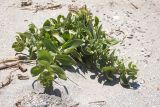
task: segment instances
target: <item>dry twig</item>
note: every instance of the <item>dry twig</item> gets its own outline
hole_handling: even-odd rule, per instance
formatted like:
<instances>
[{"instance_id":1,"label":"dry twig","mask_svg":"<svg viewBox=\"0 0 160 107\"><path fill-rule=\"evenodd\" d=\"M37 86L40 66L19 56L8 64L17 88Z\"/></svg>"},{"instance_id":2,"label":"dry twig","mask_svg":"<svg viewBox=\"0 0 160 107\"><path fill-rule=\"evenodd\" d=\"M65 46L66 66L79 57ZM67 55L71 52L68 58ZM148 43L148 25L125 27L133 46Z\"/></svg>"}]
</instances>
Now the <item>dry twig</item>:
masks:
<instances>
[{"instance_id":1,"label":"dry twig","mask_svg":"<svg viewBox=\"0 0 160 107\"><path fill-rule=\"evenodd\" d=\"M47 3L47 5L34 5L36 6L22 8L22 10L29 10L34 11L34 13L38 12L39 11L47 10L48 9L53 10L62 8L62 5L61 4L57 4Z\"/></svg>"},{"instance_id":2,"label":"dry twig","mask_svg":"<svg viewBox=\"0 0 160 107\"><path fill-rule=\"evenodd\" d=\"M138 7L129 0L127 1L136 9L138 9Z\"/></svg>"}]
</instances>

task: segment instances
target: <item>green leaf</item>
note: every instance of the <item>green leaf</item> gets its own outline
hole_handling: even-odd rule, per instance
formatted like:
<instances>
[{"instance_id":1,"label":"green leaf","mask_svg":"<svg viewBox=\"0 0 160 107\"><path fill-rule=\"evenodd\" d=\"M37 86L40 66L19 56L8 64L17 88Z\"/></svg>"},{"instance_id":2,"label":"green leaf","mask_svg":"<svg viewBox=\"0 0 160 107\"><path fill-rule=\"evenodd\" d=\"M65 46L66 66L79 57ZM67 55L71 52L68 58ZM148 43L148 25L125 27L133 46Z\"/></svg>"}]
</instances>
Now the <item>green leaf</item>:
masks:
<instances>
[{"instance_id":1,"label":"green leaf","mask_svg":"<svg viewBox=\"0 0 160 107\"><path fill-rule=\"evenodd\" d=\"M57 61L60 62L63 66L67 66L76 65L76 61L71 57L68 55L57 55L56 58Z\"/></svg>"},{"instance_id":2,"label":"green leaf","mask_svg":"<svg viewBox=\"0 0 160 107\"><path fill-rule=\"evenodd\" d=\"M25 46L24 42L22 41L18 41L20 42L14 42L12 46L12 49L13 47L15 51L18 52L22 52L24 50Z\"/></svg>"},{"instance_id":3,"label":"green leaf","mask_svg":"<svg viewBox=\"0 0 160 107\"><path fill-rule=\"evenodd\" d=\"M38 60L42 60L46 61L51 62L53 59L50 53L46 50L40 50L40 52L39 50L37 54Z\"/></svg>"},{"instance_id":4,"label":"green leaf","mask_svg":"<svg viewBox=\"0 0 160 107\"><path fill-rule=\"evenodd\" d=\"M129 70L132 66L132 62L131 61L128 65Z\"/></svg>"},{"instance_id":5,"label":"green leaf","mask_svg":"<svg viewBox=\"0 0 160 107\"><path fill-rule=\"evenodd\" d=\"M50 20L46 20L43 25L43 27L47 26L51 26L51 24Z\"/></svg>"},{"instance_id":6,"label":"green leaf","mask_svg":"<svg viewBox=\"0 0 160 107\"><path fill-rule=\"evenodd\" d=\"M95 22L94 26L98 26L99 22L99 19L96 15L95 18Z\"/></svg>"},{"instance_id":7,"label":"green leaf","mask_svg":"<svg viewBox=\"0 0 160 107\"><path fill-rule=\"evenodd\" d=\"M60 23L64 21L65 19L66 18L62 15L60 15L57 17L57 21Z\"/></svg>"},{"instance_id":8,"label":"green leaf","mask_svg":"<svg viewBox=\"0 0 160 107\"><path fill-rule=\"evenodd\" d=\"M36 66L31 69L31 73L33 77L38 75L42 72L43 72L44 69L43 68L39 66Z\"/></svg>"},{"instance_id":9,"label":"green leaf","mask_svg":"<svg viewBox=\"0 0 160 107\"><path fill-rule=\"evenodd\" d=\"M43 86L48 87L52 86L52 82L54 79L53 74L52 73L48 71L43 71L45 72L42 72L38 78L38 79Z\"/></svg>"},{"instance_id":10,"label":"green leaf","mask_svg":"<svg viewBox=\"0 0 160 107\"><path fill-rule=\"evenodd\" d=\"M48 51L57 52L58 49L56 45L52 43L53 42L49 39L45 38L42 40L44 46L45 46Z\"/></svg>"},{"instance_id":11,"label":"green leaf","mask_svg":"<svg viewBox=\"0 0 160 107\"><path fill-rule=\"evenodd\" d=\"M23 33L17 32L17 38L20 38L16 41L23 41L25 44L26 41L26 37L27 39L28 33L27 32Z\"/></svg>"},{"instance_id":12,"label":"green leaf","mask_svg":"<svg viewBox=\"0 0 160 107\"><path fill-rule=\"evenodd\" d=\"M67 42L63 45L62 46L63 49L70 48L76 48L82 44L83 44L83 41L80 39L73 39L75 40L71 40Z\"/></svg>"},{"instance_id":13,"label":"green leaf","mask_svg":"<svg viewBox=\"0 0 160 107\"><path fill-rule=\"evenodd\" d=\"M113 72L111 73L115 72L115 68L110 66L106 66L108 67L103 67L102 70L104 72Z\"/></svg>"},{"instance_id":14,"label":"green leaf","mask_svg":"<svg viewBox=\"0 0 160 107\"><path fill-rule=\"evenodd\" d=\"M66 74L65 73L63 69L56 65L52 65L52 67L53 71L57 74L60 79L67 80Z\"/></svg>"},{"instance_id":15,"label":"green leaf","mask_svg":"<svg viewBox=\"0 0 160 107\"><path fill-rule=\"evenodd\" d=\"M88 47L83 46L82 48L81 46L81 50L84 55L93 55L95 53Z\"/></svg>"},{"instance_id":16,"label":"green leaf","mask_svg":"<svg viewBox=\"0 0 160 107\"><path fill-rule=\"evenodd\" d=\"M71 52L82 44L83 44L83 41L79 39L73 39L75 40L71 40L62 45L62 49L63 49L65 53L71 53Z\"/></svg>"},{"instance_id":17,"label":"green leaf","mask_svg":"<svg viewBox=\"0 0 160 107\"><path fill-rule=\"evenodd\" d=\"M54 24L58 23L57 22L57 20L52 18L50 18L50 21Z\"/></svg>"},{"instance_id":18,"label":"green leaf","mask_svg":"<svg viewBox=\"0 0 160 107\"><path fill-rule=\"evenodd\" d=\"M48 69L46 70L51 71L50 63L48 61L42 60L38 60L38 65L43 68Z\"/></svg>"},{"instance_id":19,"label":"green leaf","mask_svg":"<svg viewBox=\"0 0 160 107\"><path fill-rule=\"evenodd\" d=\"M115 45L119 43L119 41L113 38L109 40L110 45Z\"/></svg>"},{"instance_id":20,"label":"green leaf","mask_svg":"<svg viewBox=\"0 0 160 107\"><path fill-rule=\"evenodd\" d=\"M121 74L120 77L120 84L125 87L129 87L130 85L129 84L129 80L127 79L125 74Z\"/></svg>"},{"instance_id":21,"label":"green leaf","mask_svg":"<svg viewBox=\"0 0 160 107\"><path fill-rule=\"evenodd\" d=\"M64 43L66 41L57 33L53 33L53 35L52 36L57 39L60 43Z\"/></svg>"},{"instance_id":22,"label":"green leaf","mask_svg":"<svg viewBox=\"0 0 160 107\"><path fill-rule=\"evenodd\" d=\"M65 40L66 41L71 40L73 36L68 32L64 32L62 35Z\"/></svg>"},{"instance_id":23,"label":"green leaf","mask_svg":"<svg viewBox=\"0 0 160 107\"><path fill-rule=\"evenodd\" d=\"M89 21L89 30L91 33L93 38L96 39L97 39L97 36L94 30L93 26L92 21Z\"/></svg>"},{"instance_id":24,"label":"green leaf","mask_svg":"<svg viewBox=\"0 0 160 107\"><path fill-rule=\"evenodd\" d=\"M37 32L37 27L32 23L30 24L29 25L29 30L32 34L33 33Z\"/></svg>"},{"instance_id":25,"label":"green leaf","mask_svg":"<svg viewBox=\"0 0 160 107\"><path fill-rule=\"evenodd\" d=\"M74 51L70 54L75 58L77 58L81 63L82 61L81 54L76 51Z\"/></svg>"}]
</instances>

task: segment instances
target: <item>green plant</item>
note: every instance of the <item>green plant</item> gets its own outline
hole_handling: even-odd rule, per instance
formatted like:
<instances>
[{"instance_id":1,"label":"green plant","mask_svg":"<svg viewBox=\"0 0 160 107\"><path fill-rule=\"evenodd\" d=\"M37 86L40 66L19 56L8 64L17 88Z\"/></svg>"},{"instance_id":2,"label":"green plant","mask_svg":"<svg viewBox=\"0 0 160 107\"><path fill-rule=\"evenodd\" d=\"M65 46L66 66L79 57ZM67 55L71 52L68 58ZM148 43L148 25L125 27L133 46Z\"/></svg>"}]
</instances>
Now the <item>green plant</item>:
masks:
<instances>
[{"instance_id":1,"label":"green plant","mask_svg":"<svg viewBox=\"0 0 160 107\"><path fill-rule=\"evenodd\" d=\"M28 59L36 60L38 64L31 69L31 74L34 76L38 76L38 81L46 87L52 86L52 81L56 78L54 77L59 77L60 79L67 80L67 78L63 68L64 66L68 67L69 66L77 66L78 63L85 64L88 69L92 69L95 66L98 71L98 76L104 76L108 81L112 81L116 74L119 76L119 80L122 85L128 87L130 80L135 80L138 70L136 66L130 62L126 67L123 61L119 59L115 54L115 50L110 49L111 46L117 44L118 41L108 36L102 29L102 25L100 25L98 17L93 17L91 13L86 9L88 8L84 7L75 12L69 12L67 16L59 15L56 19L52 18L45 21L42 28L38 29L34 24L30 24L27 32L21 33L17 33L16 40L12 46L17 52L21 52L27 48L29 55Z\"/></svg>"}]
</instances>

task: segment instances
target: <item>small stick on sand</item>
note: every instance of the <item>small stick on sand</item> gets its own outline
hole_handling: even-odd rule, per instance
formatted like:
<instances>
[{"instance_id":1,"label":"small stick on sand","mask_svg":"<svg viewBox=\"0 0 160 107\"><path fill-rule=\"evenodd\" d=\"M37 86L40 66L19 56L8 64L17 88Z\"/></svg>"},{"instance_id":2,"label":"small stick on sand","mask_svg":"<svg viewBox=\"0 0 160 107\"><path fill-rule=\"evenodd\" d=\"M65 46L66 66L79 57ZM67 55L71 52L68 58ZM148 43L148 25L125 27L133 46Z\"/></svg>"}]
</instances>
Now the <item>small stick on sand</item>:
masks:
<instances>
[{"instance_id":1,"label":"small stick on sand","mask_svg":"<svg viewBox=\"0 0 160 107\"><path fill-rule=\"evenodd\" d=\"M137 9L139 8L135 5L129 0L128 0L131 5L136 9Z\"/></svg>"},{"instance_id":2,"label":"small stick on sand","mask_svg":"<svg viewBox=\"0 0 160 107\"><path fill-rule=\"evenodd\" d=\"M76 85L78 86L80 86L68 77L67 78Z\"/></svg>"}]
</instances>

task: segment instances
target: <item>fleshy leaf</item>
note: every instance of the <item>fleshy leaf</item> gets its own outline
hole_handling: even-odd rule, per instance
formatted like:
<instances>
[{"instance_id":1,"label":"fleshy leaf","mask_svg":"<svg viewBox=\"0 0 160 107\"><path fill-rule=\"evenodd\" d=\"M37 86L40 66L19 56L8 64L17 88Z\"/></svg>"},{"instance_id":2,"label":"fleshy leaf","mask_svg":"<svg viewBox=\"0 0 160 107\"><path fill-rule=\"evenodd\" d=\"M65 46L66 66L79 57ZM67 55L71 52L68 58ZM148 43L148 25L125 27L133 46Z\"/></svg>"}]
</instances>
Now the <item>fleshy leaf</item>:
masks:
<instances>
[{"instance_id":1,"label":"fleshy leaf","mask_svg":"<svg viewBox=\"0 0 160 107\"><path fill-rule=\"evenodd\" d=\"M95 22L94 26L98 26L99 22L99 19L96 15L95 18Z\"/></svg>"},{"instance_id":2,"label":"fleshy leaf","mask_svg":"<svg viewBox=\"0 0 160 107\"><path fill-rule=\"evenodd\" d=\"M53 35L52 36L56 38L60 43L64 43L66 41L59 35L57 34L59 33L53 33Z\"/></svg>"},{"instance_id":3,"label":"fleshy leaf","mask_svg":"<svg viewBox=\"0 0 160 107\"><path fill-rule=\"evenodd\" d=\"M127 79L125 74L121 74L120 77L120 84L125 87L129 87L130 86L129 83L128 79Z\"/></svg>"},{"instance_id":4,"label":"fleshy leaf","mask_svg":"<svg viewBox=\"0 0 160 107\"><path fill-rule=\"evenodd\" d=\"M103 67L102 70L104 72L113 72L111 73L115 72L115 68L110 66L106 66L108 67Z\"/></svg>"},{"instance_id":5,"label":"fleshy leaf","mask_svg":"<svg viewBox=\"0 0 160 107\"><path fill-rule=\"evenodd\" d=\"M24 41L17 41L19 42L14 42L12 46L12 49L13 47L15 51L18 52L22 52L24 50L25 46L26 45L22 42Z\"/></svg>"},{"instance_id":6,"label":"fleshy leaf","mask_svg":"<svg viewBox=\"0 0 160 107\"><path fill-rule=\"evenodd\" d=\"M33 77L38 75L42 72L43 72L44 69L43 68L39 66L36 66L31 69L31 73Z\"/></svg>"},{"instance_id":7,"label":"fleshy leaf","mask_svg":"<svg viewBox=\"0 0 160 107\"><path fill-rule=\"evenodd\" d=\"M74 39L76 40L72 40L67 42L63 45L62 46L63 49L65 53L71 53L71 52L82 44L83 44L83 41L79 39Z\"/></svg>"},{"instance_id":8,"label":"fleshy leaf","mask_svg":"<svg viewBox=\"0 0 160 107\"><path fill-rule=\"evenodd\" d=\"M50 39L44 38L43 41L44 46L48 49L47 50L54 52L57 52L57 46L55 44L54 45Z\"/></svg>"},{"instance_id":9,"label":"fleshy leaf","mask_svg":"<svg viewBox=\"0 0 160 107\"><path fill-rule=\"evenodd\" d=\"M38 50L37 58L38 56L38 60L42 60L46 61L51 62L53 59L50 53L46 50L40 50L39 52Z\"/></svg>"},{"instance_id":10,"label":"fleshy leaf","mask_svg":"<svg viewBox=\"0 0 160 107\"><path fill-rule=\"evenodd\" d=\"M57 55L56 58L57 61L60 62L63 66L67 66L76 65L76 61L71 57L68 55Z\"/></svg>"},{"instance_id":11,"label":"fleshy leaf","mask_svg":"<svg viewBox=\"0 0 160 107\"><path fill-rule=\"evenodd\" d=\"M48 71L43 71L45 72L42 72L38 78L38 79L43 86L48 87L52 86L52 82L54 79L52 73Z\"/></svg>"},{"instance_id":12,"label":"fleshy leaf","mask_svg":"<svg viewBox=\"0 0 160 107\"><path fill-rule=\"evenodd\" d=\"M65 73L63 69L56 65L53 65L52 68L54 73L56 73L60 79L67 80L66 74Z\"/></svg>"}]
</instances>

